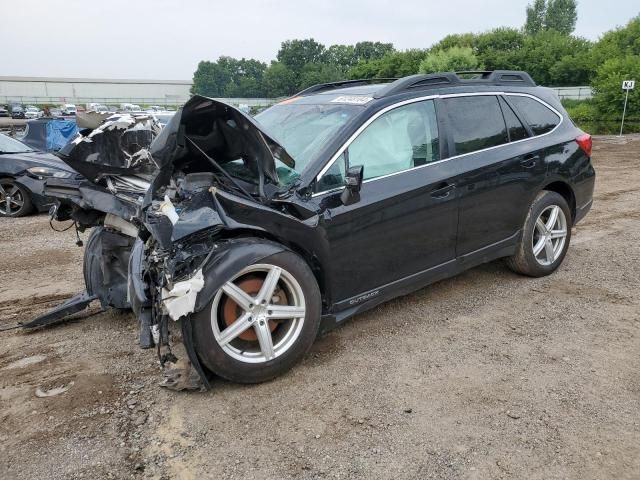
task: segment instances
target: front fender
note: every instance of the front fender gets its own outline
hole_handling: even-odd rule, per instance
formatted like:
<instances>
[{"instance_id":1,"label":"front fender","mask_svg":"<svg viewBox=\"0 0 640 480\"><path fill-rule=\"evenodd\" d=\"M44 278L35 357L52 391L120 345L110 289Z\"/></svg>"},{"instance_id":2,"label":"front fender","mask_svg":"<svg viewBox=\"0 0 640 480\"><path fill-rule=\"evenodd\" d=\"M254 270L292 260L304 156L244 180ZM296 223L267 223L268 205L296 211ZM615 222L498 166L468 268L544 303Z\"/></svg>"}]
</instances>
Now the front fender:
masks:
<instances>
[{"instance_id":1,"label":"front fender","mask_svg":"<svg viewBox=\"0 0 640 480\"><path fill-rule=\"evenodd\" d=\"M267 240L255 238L239 238L222 241L217 246L207 258L201 267L204 278L204 285L197 297L194 312L202 311L212 299L221 286L232 278L238 271L247 266L258 262L272 255L287 250L283 245Z\"/></svg>"}]
</instances>

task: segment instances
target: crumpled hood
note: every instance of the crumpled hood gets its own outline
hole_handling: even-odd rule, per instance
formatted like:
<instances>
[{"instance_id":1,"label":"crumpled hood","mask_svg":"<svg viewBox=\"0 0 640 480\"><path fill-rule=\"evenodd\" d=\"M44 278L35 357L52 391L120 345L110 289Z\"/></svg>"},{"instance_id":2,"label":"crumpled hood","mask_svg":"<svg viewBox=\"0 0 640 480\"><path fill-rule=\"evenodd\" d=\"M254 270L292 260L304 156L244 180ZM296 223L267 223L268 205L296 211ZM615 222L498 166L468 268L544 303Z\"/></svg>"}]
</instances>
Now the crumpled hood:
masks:
<instances>
[{"instance_id":1,"label":"crumpled hood","mask_svg":"<svg viewBox=\"0 0 640 480\"><path fill-rule=\"evenodd\" d=\"M149 151L159 168L175 163L190 153L197 155L185 136L195 143L219 164L242 158L262 176L271 180L275 184L279 183L274 159L278 159L291 168L295 166L294 160L277 141L264 131L255 120L238 109L223 102L207 97L195 95L172 118L152 144Z\"/></svg>"},{"instance_id":2,"label":"crumpled hood","mask_svg":"<svg viewBox=\"0 0 640 480\"><path fill-rule=\"evenodd\" d=\"M175 114L163 129L153 115L114 114L96 128L83 130L57 154L62 160L94 183L106 175L157 174L160 170L169 171L187 157L201 156L193 146L191 141L219 164L241 158L264 179L268 179L275 184L279 184L275 163L276 158L293 169L295 163L290 155L249 116L232 106L220 101L201 96L194 96Z\"/></svg>"},{"instance_id":3,"label":"crumpled hood","mask_svg":"<svg viewBox=\"0 0 640 480\"><path fill-rule=\"evenodd\" d=\"M150 155L148 150L154 138L159 134L162 127L152 115L146 115L114 114L104 120L97 128L81 130L74 138L57 153L62 160L94 183L105 175L154 174L158 169Z\"/></svg>"}]
</instances>

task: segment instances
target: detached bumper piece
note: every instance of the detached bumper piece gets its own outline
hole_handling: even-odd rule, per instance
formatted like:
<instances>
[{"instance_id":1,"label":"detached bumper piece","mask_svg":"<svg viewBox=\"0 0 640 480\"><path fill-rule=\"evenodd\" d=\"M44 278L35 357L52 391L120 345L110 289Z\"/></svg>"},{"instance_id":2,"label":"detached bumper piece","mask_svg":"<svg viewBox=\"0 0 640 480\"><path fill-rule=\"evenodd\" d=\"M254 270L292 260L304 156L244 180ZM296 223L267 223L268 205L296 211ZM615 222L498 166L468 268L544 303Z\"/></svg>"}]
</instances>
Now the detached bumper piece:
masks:
<instances>
[{"instance_id":1,"label":"detached bumper piece","mask_svg":"<svg viewBox=\"0 0 640 480\"><path fill-rule=\"evenodd\" d=\"M93 301L98 299L98 295L91 295L84 291L78 294L46 313L26 323L18 323L24 329L30 329L42 327L70 320L70 316L87 308Z\"/></svg>"}]
</instances>

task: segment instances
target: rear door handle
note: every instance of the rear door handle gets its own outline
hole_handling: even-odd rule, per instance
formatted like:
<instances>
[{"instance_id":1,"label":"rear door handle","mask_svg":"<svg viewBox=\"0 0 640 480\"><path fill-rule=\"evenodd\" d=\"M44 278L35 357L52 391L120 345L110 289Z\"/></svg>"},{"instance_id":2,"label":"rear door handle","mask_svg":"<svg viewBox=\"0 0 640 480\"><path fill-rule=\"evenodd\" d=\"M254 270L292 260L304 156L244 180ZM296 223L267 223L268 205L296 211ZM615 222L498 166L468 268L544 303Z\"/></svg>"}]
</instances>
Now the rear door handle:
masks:
<instances>
[{"instance_id":1,"label":"rear door handle","mask_svg":"<svg viewBox=\"0 0 640 480\"><path fill-rule=\"evenodd\" d=\"M449 196L455 187L455 184L449 184L445 182L442 182L430 192L431 197L436 198L445 198Z\"/></svg>"},{"instance_id":2,"label":"rear door handle","mask_svg":"<svg viewBox=\"0 0 640 480\"><path fill-rule=\"evenodd\" d=\"M536 166L540 158L539 155L529 154L528 154L524 156L524 157L520 162L521 165L525 168L532 168Z\"/></svg>"}]
</instances>

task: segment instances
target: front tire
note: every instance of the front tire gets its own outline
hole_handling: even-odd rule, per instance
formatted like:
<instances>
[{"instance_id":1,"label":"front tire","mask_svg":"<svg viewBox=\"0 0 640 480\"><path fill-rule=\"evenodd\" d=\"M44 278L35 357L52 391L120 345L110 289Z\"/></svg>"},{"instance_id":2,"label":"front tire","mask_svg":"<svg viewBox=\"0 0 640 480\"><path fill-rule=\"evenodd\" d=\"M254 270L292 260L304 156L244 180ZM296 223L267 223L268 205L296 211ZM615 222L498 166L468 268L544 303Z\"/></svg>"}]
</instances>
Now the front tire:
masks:
<instances>
[{"instance_id":1,"label":"front tire","mask_svg":"<svg viewBox=\"0 0 640 480\"><path fill-rule=\"evenodd\" d=\"M300 360L313 344L320 326L321 302L319 289L314 276L306 262L293 252L284 251L268 257L255 264L246 266L235 274L214 296L204 309L192 316L195 349L203 364L216 375L231 381L241 383L257 383L267 381L289 370Z\"/></svg>"},{"instance_id":2,"label":"front tire","mask_svg":"<svg viewBox=\"0 0 640 480\"><path fill-rule=\"evenodd\" d=\"M33 211L33 207L29 191L10 178L2 178L0 181L0 216L11 217L19 217L27 215Z\"/></svg>"},{"instance_id":3,"label":"front tire","mask_svg":"<svg viewBox=\"0 0 640 480\"><path fill-rule=\"evenodd\" d=\"M558 193L544 190L539 193L531 205L523 227L522 235L514 255L506 259L507 264L514 272L534 277L539 277L549 275L559 267L565 256L569 246L571 236L572 216L566 200Z\"/></svg>"}]
</instances>

